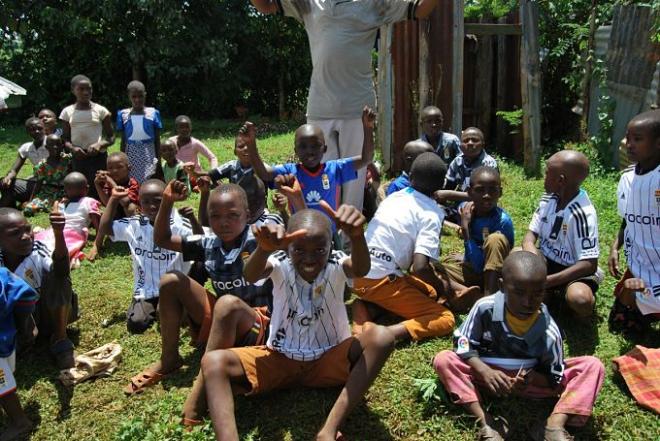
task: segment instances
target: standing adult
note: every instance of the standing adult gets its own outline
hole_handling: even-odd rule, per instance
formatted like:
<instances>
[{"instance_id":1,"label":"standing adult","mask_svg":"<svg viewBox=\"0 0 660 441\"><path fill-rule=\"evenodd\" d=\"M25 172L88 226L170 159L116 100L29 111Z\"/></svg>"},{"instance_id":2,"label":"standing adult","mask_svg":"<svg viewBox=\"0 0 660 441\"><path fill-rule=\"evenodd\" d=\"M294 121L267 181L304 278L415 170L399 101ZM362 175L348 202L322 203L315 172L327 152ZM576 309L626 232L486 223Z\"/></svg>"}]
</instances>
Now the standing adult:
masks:
<instances>
[{"instance_id":1,"label":"standing adult","mask_svg":"<svg viewBox=\"0 0 660 441\"><path fill-rule=\"evenodd\" d=\"M327 149L323 161L360 155L364 135L360 116L365 105L375 108L375 94L373 80L371 53L379 27L402 20L427 18L439 0L250 0L260 13L286 15L294 18L303 24L308 35L313 69L310 83L307 108L307 122L320 127L324 132ZM362 208L366 168L358 172L358 179L344 185L342 191L342 202Z\"/></svg>"}]
</instances>

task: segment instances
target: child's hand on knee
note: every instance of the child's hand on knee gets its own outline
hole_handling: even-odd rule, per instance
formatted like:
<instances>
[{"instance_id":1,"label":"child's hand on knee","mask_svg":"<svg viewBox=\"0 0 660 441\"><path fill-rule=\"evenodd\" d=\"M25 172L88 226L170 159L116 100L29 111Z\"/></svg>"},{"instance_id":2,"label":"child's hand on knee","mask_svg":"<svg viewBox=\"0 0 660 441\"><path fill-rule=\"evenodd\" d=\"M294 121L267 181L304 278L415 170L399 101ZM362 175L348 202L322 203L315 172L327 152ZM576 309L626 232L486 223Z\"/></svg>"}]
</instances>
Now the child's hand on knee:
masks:
<instances>
[{"instance_id":1,"label":"child's hand on knee","mask_svg":"<svg viewBox=\"0 0 660 441\"><path fill-rule=\"evenodd\" d=\"M625 279L623 286L623 291L621 295L620 301L625 305L629 307L634 307L636 303L635 292L641 292L645 296L649 296L651 293L647 286L646 288L645 282L641 279L635 278Z\"/></svg>"},{"instance_id":2,"label":"child's hand on knee","mask_svg":"<svg viewBox=\"0 0 660 441\"><path fill-rule=\"evenodd\" d=\"M278 250L286 250L288 246L292 241L305 236L308 230L303 229L290 233L286 233L285 228L281 225L266 224L259 227L252 226L252 231L258 245L263 251L270 252Z\"/></svg>"},{"instance_id":3,"label":"child's hand on knee","mask_svg":"<svg viewBox=\"0 0 660 441\"><path fill-rule=\"evenodd\" d=\"M363 236L364 232L363 228L366 221L365 216L355 207L347 204L341 205L335 212L326 201L321 200L320 204L323 209L335 223L338 229L342 230L352 239Z\"/></svg>"}]
</instances>

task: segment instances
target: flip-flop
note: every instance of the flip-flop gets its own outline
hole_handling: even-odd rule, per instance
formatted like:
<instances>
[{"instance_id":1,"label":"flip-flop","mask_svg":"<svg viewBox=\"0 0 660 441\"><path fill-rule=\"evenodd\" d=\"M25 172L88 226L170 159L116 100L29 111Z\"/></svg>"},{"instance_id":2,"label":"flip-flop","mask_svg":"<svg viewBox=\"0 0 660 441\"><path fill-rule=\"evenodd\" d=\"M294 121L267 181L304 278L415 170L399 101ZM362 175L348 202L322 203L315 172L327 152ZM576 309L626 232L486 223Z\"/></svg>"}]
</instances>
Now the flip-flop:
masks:
<instances>
[{"instance_id":1,"label":"flip-flop","mask_svg":"<svg viewBox=\"0 0 660 441\"><path fill-rule=\"evenodd\" d=\"M204 422L203 420L199 420L190 418L183 417L180 423L184 428L185 432L191 432L194 428L194 427L202 425Z\"/></svg>"},{"instance_id":2,"label":"flip-flop","mask_svg":"<svg viewBox=\"0 0 660 441\"><path fill-rule=\"evenodd\" d=\"M146 369L139 374L131 378L131 382L124 388L124 393L129 396L142 393L145 389L152 386L157 384L170 374L164 374Z\"/></svg>"}]
</instances>

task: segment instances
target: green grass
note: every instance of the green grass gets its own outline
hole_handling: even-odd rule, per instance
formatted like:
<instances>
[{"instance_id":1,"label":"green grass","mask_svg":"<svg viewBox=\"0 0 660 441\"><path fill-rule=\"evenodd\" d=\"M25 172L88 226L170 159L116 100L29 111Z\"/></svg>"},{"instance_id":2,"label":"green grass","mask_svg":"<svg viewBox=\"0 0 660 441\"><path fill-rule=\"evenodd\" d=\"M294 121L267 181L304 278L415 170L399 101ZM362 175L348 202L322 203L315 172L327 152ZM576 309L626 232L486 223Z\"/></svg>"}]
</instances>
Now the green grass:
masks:
<instances>
[{"instance_id":1,"label":"green grass","mask_svg":"<svg viewBox=\"0 0 660 441\"><path fill-rule=\"evenodd\" d=\"M38 423L32 440L192 440L213 439L210 424L185 434L177 424L183 402L199 366L200 354L191 348L186 336L181 347L187 365L180 374L136 397L126 399L121 390L131 376L159 358L159 337L157 327L140 336L129 336L124 325L124 312L130 301L132 282L131 263L126 246L110 246L103 259L93 264L86 262L73 273L74 286L80 297L83 316L71 329L78 350L84 352L111 341L118 341L123 347L123 360L113 377L83 383L70 390L63 388L55 379L57 372L41 347L19 360L17 375L21 399L32 419ZM444 338L398 346L363 402L348 419L343 431L351 440L474 440L474 422L457 407L447 403L440 388L433 390L437 383L429 361L438 350L451 348L450 338ZM566 355L596 354L606 365L607 375L590 424L575 433L579 440L654 440L660 438L660 420L656 415L637 406L619 376L613 375L610 359L631 349L635 343L658 347L660 342L657 330L634 343L608 331L606 319L612 299L611 293L615 282L609 275L598 294L598 316L591 327L576 324L566 317L556 317L567 331ZM238 398L236 408L240 433L244 440L310 440L322 423L337 396L338 390L305 390L299 389L250 398ZM542 180L525 178L519 166L501 160L505 192L501 203L514 219L519 244L542 190ZM601 249L607 249L619 225L614 196L617 176L589 178L584 185L599 210ZM511 399L505 401L487 400L490 410L506 416L516 428L513 439L526 440L524 428L551 410L549 403ZM239 125L231 122L195 124L194 135L206 142L222 162L233 157L231 135ZM260 146L264 157L274 162L291 157L293 137L290 126L270 128L272 135L261 137ZM0 173L4 173L14 160L17 146L26 139L20 127L0 128ZM460 250L462 244L453 237L443 236L443 251ZM35 224L45 226L48 218L43 214L34 219ZM602 250L601 267L605 268L606 252ZM29 176L29 166L20 174ZM196 206L198 200L194 196L190 203ZM0 428L6 422L0 415Z\"/></svg>"}]
</instances>

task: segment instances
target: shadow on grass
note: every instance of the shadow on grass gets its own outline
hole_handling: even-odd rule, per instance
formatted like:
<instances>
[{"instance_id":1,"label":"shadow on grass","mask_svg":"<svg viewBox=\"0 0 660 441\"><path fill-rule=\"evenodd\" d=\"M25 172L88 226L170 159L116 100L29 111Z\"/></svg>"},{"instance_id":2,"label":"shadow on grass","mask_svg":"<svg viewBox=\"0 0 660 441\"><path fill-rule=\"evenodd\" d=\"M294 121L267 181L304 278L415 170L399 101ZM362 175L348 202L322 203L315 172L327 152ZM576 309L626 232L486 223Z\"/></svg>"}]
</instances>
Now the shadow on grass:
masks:
<instances>
[{"instance_id":1,"label":"shadow on grass","mask_svg":"<svg viewBox=\"0 0 660 441\"><path fill-rule=\"evenodd\" d=\"M598 333L598 323L603 319L597 315L584 319L578 319L565 303L561 302L548 305L551 316L553 317L560 329L566 345L569 349L571 356L593 355L600 341Z\"/></svg>"}]
</instances>

